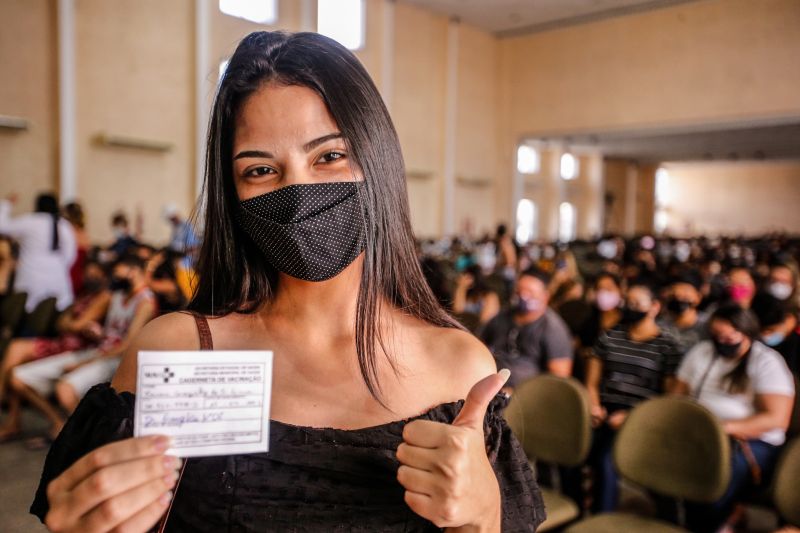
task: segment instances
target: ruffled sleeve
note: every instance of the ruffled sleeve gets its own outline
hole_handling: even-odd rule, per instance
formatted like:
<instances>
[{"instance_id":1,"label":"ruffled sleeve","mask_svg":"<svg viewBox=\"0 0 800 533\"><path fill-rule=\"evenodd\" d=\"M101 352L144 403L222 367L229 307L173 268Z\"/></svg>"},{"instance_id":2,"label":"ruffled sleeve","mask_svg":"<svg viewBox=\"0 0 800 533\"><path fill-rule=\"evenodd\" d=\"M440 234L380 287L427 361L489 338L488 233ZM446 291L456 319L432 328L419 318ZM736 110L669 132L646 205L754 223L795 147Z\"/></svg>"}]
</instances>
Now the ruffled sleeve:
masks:
<instances>
[{"instance_id":1,"label":"ruffled sleeve","mask_svg":"<svg viewBox=\"0 0 800 533\"><path fill-rule=\"evenodd\" d=\"M484 422L484 430L486 438L487 453L500 485L502 508L502 533L521 532L534 532L546 518L543 500L527 457L520 443L513 434L502 413L509 401L508 395L500 393L490 403Z\"/></svg>"},{"instance_id":2,"label":"ruffled sleeve","mask_svg":"<svg viewBox=\"0 0 800 533\"><path fill-rule=\"evenodd\" d=\"M87 453L110 442L132 437L133 431L134 395L126 392L119 394L107 383L97 385L90 389L81 401L50 448L45 461L42 475L30 512L43 521L49 507L46 492L49 482L58 476Z\"/></svg>"}]
</instances>

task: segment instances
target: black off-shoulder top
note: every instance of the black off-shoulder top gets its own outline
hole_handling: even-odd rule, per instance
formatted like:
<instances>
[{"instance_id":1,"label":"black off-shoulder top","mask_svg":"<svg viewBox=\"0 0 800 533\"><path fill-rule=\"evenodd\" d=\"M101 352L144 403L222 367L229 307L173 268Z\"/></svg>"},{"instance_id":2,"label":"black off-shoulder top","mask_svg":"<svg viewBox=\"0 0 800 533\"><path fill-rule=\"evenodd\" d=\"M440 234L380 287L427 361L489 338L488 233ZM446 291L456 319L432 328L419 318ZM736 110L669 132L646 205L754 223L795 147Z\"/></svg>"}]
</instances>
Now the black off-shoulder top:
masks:
<instances>
[{"instance_id":1,"label":"black off-shoulder top","mask_svg":"<svg viewBox=\"0 0 800 533\"><path fill-rule=\"evenodd\" d=\"M439 405L414 418L356 430L305 427L270 421L270 450L265 453L188 458L166 525L167 532L261 532L265 531L298 532L416 532L441 531L435 525L414 513L404 502L404 490L395 477L399 464L395 456L406 423L417 418L451 424L463 404L463 400ZM43 520L49 509L46 493L47 484L88 452L110 442L132 437L135 395L127 392L118 393L107 383L94 386L84 397L53 444L46 458L41 479L30 512ZM542 498L525 454L501 414L509 399L503 394L498 394L489 405L484 421L488 457L498 478L501 492L503 532L534 532L545 516Z\"/></svg>"}]
</instances>

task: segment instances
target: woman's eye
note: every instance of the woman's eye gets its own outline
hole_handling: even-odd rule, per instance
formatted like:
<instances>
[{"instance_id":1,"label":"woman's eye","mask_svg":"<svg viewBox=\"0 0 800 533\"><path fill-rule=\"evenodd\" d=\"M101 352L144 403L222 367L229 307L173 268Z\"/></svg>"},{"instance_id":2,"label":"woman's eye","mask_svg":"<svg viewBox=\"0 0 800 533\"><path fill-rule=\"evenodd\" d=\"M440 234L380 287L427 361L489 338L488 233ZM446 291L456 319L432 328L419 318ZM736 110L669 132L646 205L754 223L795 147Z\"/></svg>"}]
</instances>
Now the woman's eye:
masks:
<instances>
[{"instance_id":1,"label":"woman's eye","mask_svg":"<svg viewBox=\"0 0 800 533\"><path fill-rule=\"evenodd\" d=\"M336 151L332 151L325 154L319 159L323 160L326 163L331 163L346 157L344 153Z\"/></svg>"},{"instance_id":2,"label":"woman's eye","mask_svg":"<svg viewBox=\"0 0 800 533\"><path fill-rule=\"evenodd\" d=\"M256 167L246 171L245 176L248 177L257 177L264 176L270 174L274 172L272 168L264 166L259 166L261 167Z\"/></svg>"}]
</instances>

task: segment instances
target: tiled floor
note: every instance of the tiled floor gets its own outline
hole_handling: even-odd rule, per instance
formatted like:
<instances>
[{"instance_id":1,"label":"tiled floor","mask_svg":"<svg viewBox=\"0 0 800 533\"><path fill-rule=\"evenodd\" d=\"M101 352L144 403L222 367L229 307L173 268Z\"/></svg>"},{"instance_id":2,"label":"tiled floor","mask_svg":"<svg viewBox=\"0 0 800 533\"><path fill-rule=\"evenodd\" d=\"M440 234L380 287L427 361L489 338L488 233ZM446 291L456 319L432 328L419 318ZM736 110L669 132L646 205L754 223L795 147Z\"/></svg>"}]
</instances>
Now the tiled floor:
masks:
<instances>
[{"instance_id":1,"label":"tiled floor","mask_svg":"<svg viewBox=\"0 0 800 533\"><path fill-rule=\"evenodd\" d=\"M26 412L23 418L26 430L22 440L18 440L0 445L0 532L7 533L39 532L46 531L37 518L29 514L28 510L38 483L46 451L30 451L24 447L24 438L45 434L46 424L42 418L31 412Z\"/></svg>"}]
</instances>

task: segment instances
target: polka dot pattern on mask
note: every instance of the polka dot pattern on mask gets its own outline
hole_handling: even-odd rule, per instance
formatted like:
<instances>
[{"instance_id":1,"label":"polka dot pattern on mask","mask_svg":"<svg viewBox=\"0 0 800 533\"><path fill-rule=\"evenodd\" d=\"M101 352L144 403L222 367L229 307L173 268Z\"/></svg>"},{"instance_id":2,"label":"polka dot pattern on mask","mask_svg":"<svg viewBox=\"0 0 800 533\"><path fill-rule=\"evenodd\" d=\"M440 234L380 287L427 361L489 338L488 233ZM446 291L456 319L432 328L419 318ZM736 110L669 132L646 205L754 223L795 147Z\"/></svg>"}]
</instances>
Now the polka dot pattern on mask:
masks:
<instances>
[{"instance_id":1,"label":"polka dot pattern on mask","mask_svg":"<svg viewBox=\"0 0 800 533\"><path fill-rule=\"evenodd\" d=\"M331 183L291 185L241 202L237 215L237 222L265 255L270 264L279 271L296 278L311 281L322 281L334 277L347 267L364 249L363 230L358 198L359 182L336 182Z\"/></svg>"}]
</instances>

